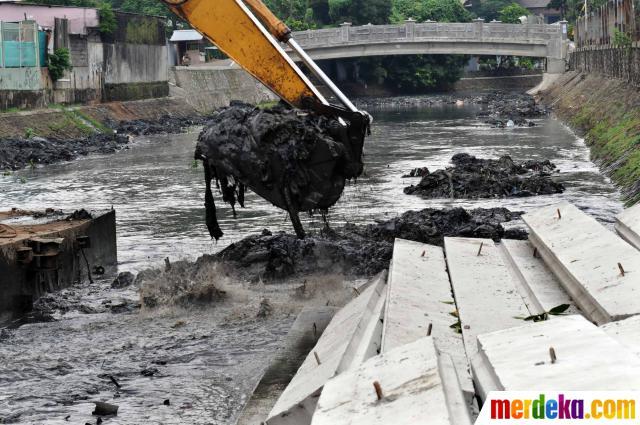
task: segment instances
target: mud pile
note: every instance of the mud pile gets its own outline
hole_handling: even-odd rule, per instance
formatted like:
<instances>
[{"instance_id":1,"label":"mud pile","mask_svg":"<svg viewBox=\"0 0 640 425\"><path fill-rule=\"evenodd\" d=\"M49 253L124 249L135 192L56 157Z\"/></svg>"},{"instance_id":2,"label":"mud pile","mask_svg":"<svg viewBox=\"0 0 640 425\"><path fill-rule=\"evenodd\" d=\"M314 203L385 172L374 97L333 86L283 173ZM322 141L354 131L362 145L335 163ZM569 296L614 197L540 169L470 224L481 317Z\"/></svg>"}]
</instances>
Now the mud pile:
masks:
<instances>
[{"instance_id":1,"label":"mud pile","mask_svg":"<svg viewBox=\"0 0 640 425\"><path fill-rule=\"evenodd\" d=\"M534 98L530 95L519 93L510 93L495 92L485 96L486 110L478 114L478 117L485 118L484 122L498 128L504 128L511 125L518 126L535 126L534 122L527 120L527 118L536 118L545 116L548 112L544 106L537 104Z\"/></svg>"},{"instance_id":2,"label":"mud pile","mask_svg":"<svg viewBox=\"0 0 640 425\"><path fill-rule=\"evenodd\" d=\"M356 151L347 143L339 142L341 129L337 121L325 117L293 110L281 105L264 110L239 102L232 102L230 107L219 110L212 118L199 137L195 157L204 163L206 188L205 199L207 227L212 238L219 239L223 234L217 220L215 204L211 189L212 180L222 193L224 201L230 204L235 214L235 205L244 206L244 193L246 186L279 208L288 211L298 235L303 231L298 218L298 211L325 211L336 203L343 191L346 179L355 177L361 173L360 152Z\"/></svg>"},{"instance_id":3,"label":"mud pile","mask_svg":"<svg viewBox=\"0 0 640 425\"><path fill-rule=\"evenodd\" d=\"M128 136L121 134L96 134L84 138L67 140L47 139L40 137L34 137L26 140L16 139L0 139L0 169L7 170L17 170L29 166L34 166L44 164L49 164L72 160L82 156L96 153L103 154L113 153L126 147L129 142Z\"/></svg>"},{"instance_id":4,"label":"mud pile","mask_svg":"<svg viewBox=\"0 0 640 425\"><path fill-rule=\"evenodd\" d=\"M453 167L435 171L426 176L416 185L412 185L403 189L406 194L418 195L427 198L464 198L468 199L501 197L523 197L547 194L563 193L564 189L563 185L552 180L549 174L555 170L555 165L548 161L529 161L521 163L516 163L508 156L503 156L496 160L492 159L479 159L471 155L462 153L454 155L452 159Z\"/></svg>"},{"instance_id":5,"label":"mud pile","mask_svg":"<svg viewBox=\"0 0 640 425\"><path fill-rule=\"evenodd\" d=\"M499 240L503 238L526 239L527 232L517 229L504 230L502 223L518 219L521 215L503 208L467 210L457 208L446 210L428 209L407 212L393 219L363 226L348 225L341 229L310 236L301 241L294 235L283 233L273 234L265 229L262 234L250 236L230 246L215 256L203 257L199 261L223 261L244 278L251 280L281 280L289 277L319 273L342 273L349 276L370 276L388 268L392 254L394 238L401 238L434 245L443 245L444 237L451 236L488 238Z\"/></svg>"}]
</instances>

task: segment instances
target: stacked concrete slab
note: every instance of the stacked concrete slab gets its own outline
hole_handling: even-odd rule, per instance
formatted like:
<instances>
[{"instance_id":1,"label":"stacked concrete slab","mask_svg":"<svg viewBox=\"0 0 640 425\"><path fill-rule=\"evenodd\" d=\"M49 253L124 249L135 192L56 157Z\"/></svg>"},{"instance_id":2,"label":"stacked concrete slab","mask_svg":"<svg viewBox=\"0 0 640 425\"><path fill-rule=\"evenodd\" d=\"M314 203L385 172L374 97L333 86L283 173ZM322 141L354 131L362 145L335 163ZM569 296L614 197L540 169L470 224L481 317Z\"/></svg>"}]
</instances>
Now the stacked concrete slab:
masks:
<instances>
[{"instance_id":1,"label":"stacked concrete slab","mask_svg":"<svg viewBox=\"0 0 640 425\"><path fill-rule=\"evenodd\" d=\"M524 391L534 389L539 390L587 390L591 391L606 390L640 390L640 358L628 348L586 319L582 316L576 315L562 317L552 321L545 321L478 336L479 351L471 362L480 397L484 399L490 391Z\"/></svg>"},{"instance_id":2,"label":"stacked concrete slab","mask_svg":"<svg viewBox=\"0 0 640 425\"><path fill-rule=\"evenodd\" d=\"M396 238L387 287L387 297L382 338L382 352L384 353L427 336L433 336L438 350L447 354L453 359L461 385L470 400L473 396L474 391L461 335L450 327L458 320L452 316L456 311L446 268L443 249L438 247Z\"/></svg>"},{"instance_id":3,"label":"stacked concrete slab","mask_svg":"<svg viewBox=\"0 0 640 425\"><path fill-rule=\"evenodd\" d=\"M640 390L640 251L567 202L525 214L524 219L530 230L530 241L494 241L486 239L445 238L445 249L400 239L396 240L387 283L380 279L337 314L271 412L267 424L411 424L416 423L469 424L469 402L475 395L484 399L491 390ZM617 220L637 234L633 214L622 214ZM564 315L547 314L567 305Z\"/></svg>"},{"instance_id":4,"label":"stacked concrete slab","mask_svg":"<svg viewBox=\"0 0 640 425\"><path fill-rule=\"evenodd\" d=\"M491 239L445 238L445 246L450 276L459 316L467 357L471 358L477 351L477 335L485 333L520 326L525 318L531 315L520 294L510 270L500 250Z\"/></svg>"},{"instance_id":5,"label":"stacked concrete slab","mask_svg":"<svg viewBox=\"0 0 640 425\"><path fill-rule=\"evenodd\" d=\"M371 321L379 321L382 308L380 298L385 296L386 281L381 279L369 287L336 314L315 346L305 360L268 415L267 424L271 425L292 424L298 425L309 424L316 407L316 403L324 385L329 379L359 363L372 353L369 348L376 342L369 340L376 334L371 331Z\"/></svg>"},{"instance_id":6,"label":"stacked concrete slab","mask_svg":"<svg viewBox=\"0 0 640 425\"><path fill-rule=\"evenodd\" d=\"M640 313L640 252L625 242L600 224L593 218L567 202L543 208L522 217L530 229L530 241L557 277L565 289L587 317L598 324L602 324L626 318Z\"/></svg>"},{"instance_id":7,"label":"stacked concrete slab","mask_svg":"<svg viewBox=\"0 0 640 425\"><path fill-rule=\"evenodd\" d=\"M602 329L609 335L620 342L620 343L628 348L637 355L640 356L640 316L636 316L620 321L612 322L602 326Z\"/></svg>"},{"instance_id":8,"label":"stacked concrete slab","mask_svg":"<svg viewBox=\"0 0 640 425\"><path fill-rule=\"evenodd\" d=\"M456 377L448 374L453 370L452 363L440 365L440 357L435 348L433 338L427 337L411 343L397 347L369 360L354 370L335 377L326 384L318 403L318 407L311 425L361 424L374 425L410 425L422 423L437 425L461 425L472 424L465 403L461 402L462 396ZM448 372L442 370L448 367Z\"/></svg>"},{"instance_id":9,"label":"stacked concrete slab","mask_svg":"<svg viewBox=\"0 0 640 425\"><path fill-rule=\"evenodd\" d=\"M524 301L532 315L543 315L563 305L570 305L566 312L576 314L578 310L567 293L562 287L559 281L537 253L536 249L529 241L513 240L502 240L501 247L517 283ZM554 315L547 315L547 318L554 318Z\"/></svg>"},{"instance_id":10,"label":"stacked concrete slab","mask_svg":"<svg viewBox=\"0 0 640 425\"><path fill-rule=\"evenodd\" d=\"M628 209L627 209L616 217L616 222L615 227L620 236L635 247L640 250L640 203Z\"/></svg>"}]
</instances>

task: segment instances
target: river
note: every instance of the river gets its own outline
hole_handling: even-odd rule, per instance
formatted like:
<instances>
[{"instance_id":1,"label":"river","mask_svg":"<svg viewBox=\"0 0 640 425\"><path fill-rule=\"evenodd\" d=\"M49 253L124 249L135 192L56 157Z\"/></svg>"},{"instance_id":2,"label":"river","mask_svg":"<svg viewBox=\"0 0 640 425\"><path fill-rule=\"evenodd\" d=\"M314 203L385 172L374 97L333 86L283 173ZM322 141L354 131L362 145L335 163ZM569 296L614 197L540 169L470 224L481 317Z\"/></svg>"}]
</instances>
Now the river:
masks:
<instances>
[{"instance_id":1,"label":"river","mask_svg":"<svg viewBox=\"0 0 640 425\"><path fill-rule=\"evenodd\" d=\"M105 422L109 424L161 423L166 424L230 424L294 319L299 304L287 302L284 288L251 287L219 278L231 294L231 301L203 309L166 308L151 312L112 314L104 305L139 298L134 289L111 290L107 280L68 289L54 296L68 306L56 313L56 321L27 324L0 330L0 423L61 424L95 422L90 413L95 400L111 401L121 406L119 415ZM618 192L589 159L588 147L565 126L553 118L535 119L536 127L495 129L474 118L481 107L447 105L423 108L372 110L375 122L366 146L366 173L356 184L349 184L340 203L330 212L329 219L334 227L346 222L364 223L391 217L410 209L430 207L503 207L525 211L565 199L576 204L609 226L622 207ZM68 163L27 170L0 177L0 208L40 209L47 207L66 209L117 209L119 270L137 271L162 264L164 258L192 260L204 253L213 253L246 235L266 229L293 231L285 214L250 193L236 220L223 202L218 202L220 223L226 236L217 243L211 241L204 225L204 184L202 167L195 167L192 159L197 133L143 137L134 141L128 149L110 156L95 156ZM445 168L452 155L461 151L485 158L508 154L516 160L549 159L560 168L556 178L567 186L565 194L527 198L479 200L428 200L402 194L411 181L400 177L413 168L426 166L430 169ZM255 319L256 308L264 295L283 301L271 320ZM320 218L305 218L307 228L321 227ZM114 376L122 387L116 388L108 376Z\"/></svg>"}]
</instances>

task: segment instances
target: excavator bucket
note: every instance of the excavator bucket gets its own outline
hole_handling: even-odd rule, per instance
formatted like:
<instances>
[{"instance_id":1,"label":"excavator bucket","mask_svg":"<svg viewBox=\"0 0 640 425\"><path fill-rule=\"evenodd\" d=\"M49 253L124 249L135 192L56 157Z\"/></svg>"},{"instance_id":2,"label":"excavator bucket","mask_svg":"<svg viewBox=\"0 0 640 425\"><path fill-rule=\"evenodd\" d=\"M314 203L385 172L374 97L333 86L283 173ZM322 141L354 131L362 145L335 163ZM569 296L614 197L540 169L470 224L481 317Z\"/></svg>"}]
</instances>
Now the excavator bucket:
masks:
<instances>
[{"instance_id":1,"label":"excavator bucket","mask_svg":"<svg viewBox=\"0 0 640 425\"><path fill-rule=\"evenodd\" d=\"M369 128L370 116L355 107L290 36L290 30L258 0L164 0L176 14L182 17L243 68L269 88L291 106L310 111L309 119L299 117L296 111L259 112L250 107L237 105L218 113L201 135L196 152L196 159L202 160L205 166L207 223L211 236L217 239L223 235L217 221L211 183L215 179L223 194L223 199L235 209L236 202L243 206L246 186L276 206L288 211L297 234L302 239L305 234L299 218L299 212L324 212L336 203L342 194L346 180L358 177L363 171L362 156L364 138ZM345 107L330 105L283 49L278 42L287 42L311 71L327 85Z\"/></svg>"}]
</instances>

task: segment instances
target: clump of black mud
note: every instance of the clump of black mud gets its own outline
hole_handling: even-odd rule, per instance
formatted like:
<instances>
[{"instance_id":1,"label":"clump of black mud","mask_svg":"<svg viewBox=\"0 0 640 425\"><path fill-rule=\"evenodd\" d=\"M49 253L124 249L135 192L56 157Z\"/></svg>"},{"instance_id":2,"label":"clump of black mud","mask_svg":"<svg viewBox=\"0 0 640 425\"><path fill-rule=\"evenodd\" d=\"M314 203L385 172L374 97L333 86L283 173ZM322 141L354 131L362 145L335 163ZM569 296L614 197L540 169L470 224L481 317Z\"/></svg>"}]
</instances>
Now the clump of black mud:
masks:
<instances>
[{"instance_id":1,"label":"clump of black mud","mask_svg":"<svg viewBox=\"0 0 640 425\"><path fill-rule=\"evenodd\" d=\"M498 159L480 159L465 153L452 156L453 167L449 167L444 170L438 170L423 177L417 185L412 185L403 189L406 194L418 195L427 198L462 198L471 199L482 198L523 197L548 194L555 194L564 192L564 185L551 179L551 174L557 167L549 161L528 161L521 163L516 163L508 156L503 156Z\"/></svg>"},{"instance_id":2,"label":"clump of black mud","mask_svg":"<svg viewBox=\"0 0 640 425\"><path fill-rule=\"evenodd\" d=\"M261 234L247 237L233 244L214 256L204 257L197 261L222 261L248 280L276 281L295 276L329 272L361 277L373 275L387 268L391 259L395 237L429 244L442 246L446 237L466 237L489 238L497 241L503 238L516 239L527 239L527 232L519 229L504 229L502 223L518 219L521 214L502 208L465 210L461 208L444 210L430 209L407 212L393 219L362 226L352 224L336 231L326 231L319 235L312 235L304 239L282 232L274 234L266 230Z\"/></svg>"},{"instance_id":3,"label":"clump of black mud","mask_svg":"<svg viewBox=\"0 0 640 425\"><path fill-rule=\"evenodd\" d=\"M297 212L308 211L325 212L338 201L343 191L346 179L355 178L362 172L361 154L362 146L353 146L341 137L342 128L335 119L291 109L282 104L270 109L262 109L240 102L232 102L231 106L217 111L199 137L195 155L204 164L206 190L205 194L206 222L210 235L217 240L224 235L217 221L215 204L211 189L212 181L218 186L226 202L232 207L234 215L236 203L243 207L246 186L277 207L288 211L298 235L303 233Z\"/></svg>"},{"instance_id":4,"label":"clump of black mud","mask_svg":"<svg viewBox=\"0 0 640 425\"><path fill-rule=\"evenodd\" d=\"M80 157L92 154L111 154L127 148L130 141L130 135L134 136L160 134L171 134L184 132L193 126L204 125L211 117L206 115L177 116L165 115L153 120L114 121L105 123L115 132L111 133L97 133L82 138L64 139L39 137L8 139L0 139L0 170L18 170L30 166L45 165L74 160Z\"/></svg>"},{"instance_id":5,"label":"clump of black mud","mask_svg":"<svg viewBox=\"0 0 640 425\"><path fill-rule=\"evenodd\" d=\"M489 124L497 128L504 128L511 125L516 126L535 126L534 122L526 118L537 118L545 116L549 113L544 106L537 104L534 98L528 94L518 93L514 93L494 92L485 96L483 103L486 103L486 110L478 114L478 117L484 118L484 122Z\"/></svg>"},{"instance_id":6,"label":"clump of black mud","mask_svg":"<svg viewBox=\"0 0 640 425\"><path fill-rule=\"evenodd\" d=\"M40 137L35 137L28 139L0 139L0 169L7 170L16 170L31 166L50 164L77 159L78 157L96 153L103 154L114 153L126 147L129 142L129 137L122 134L96 134L82 138L62 140L58 139L48 139Z\"/></svg>"}]
</instances>

